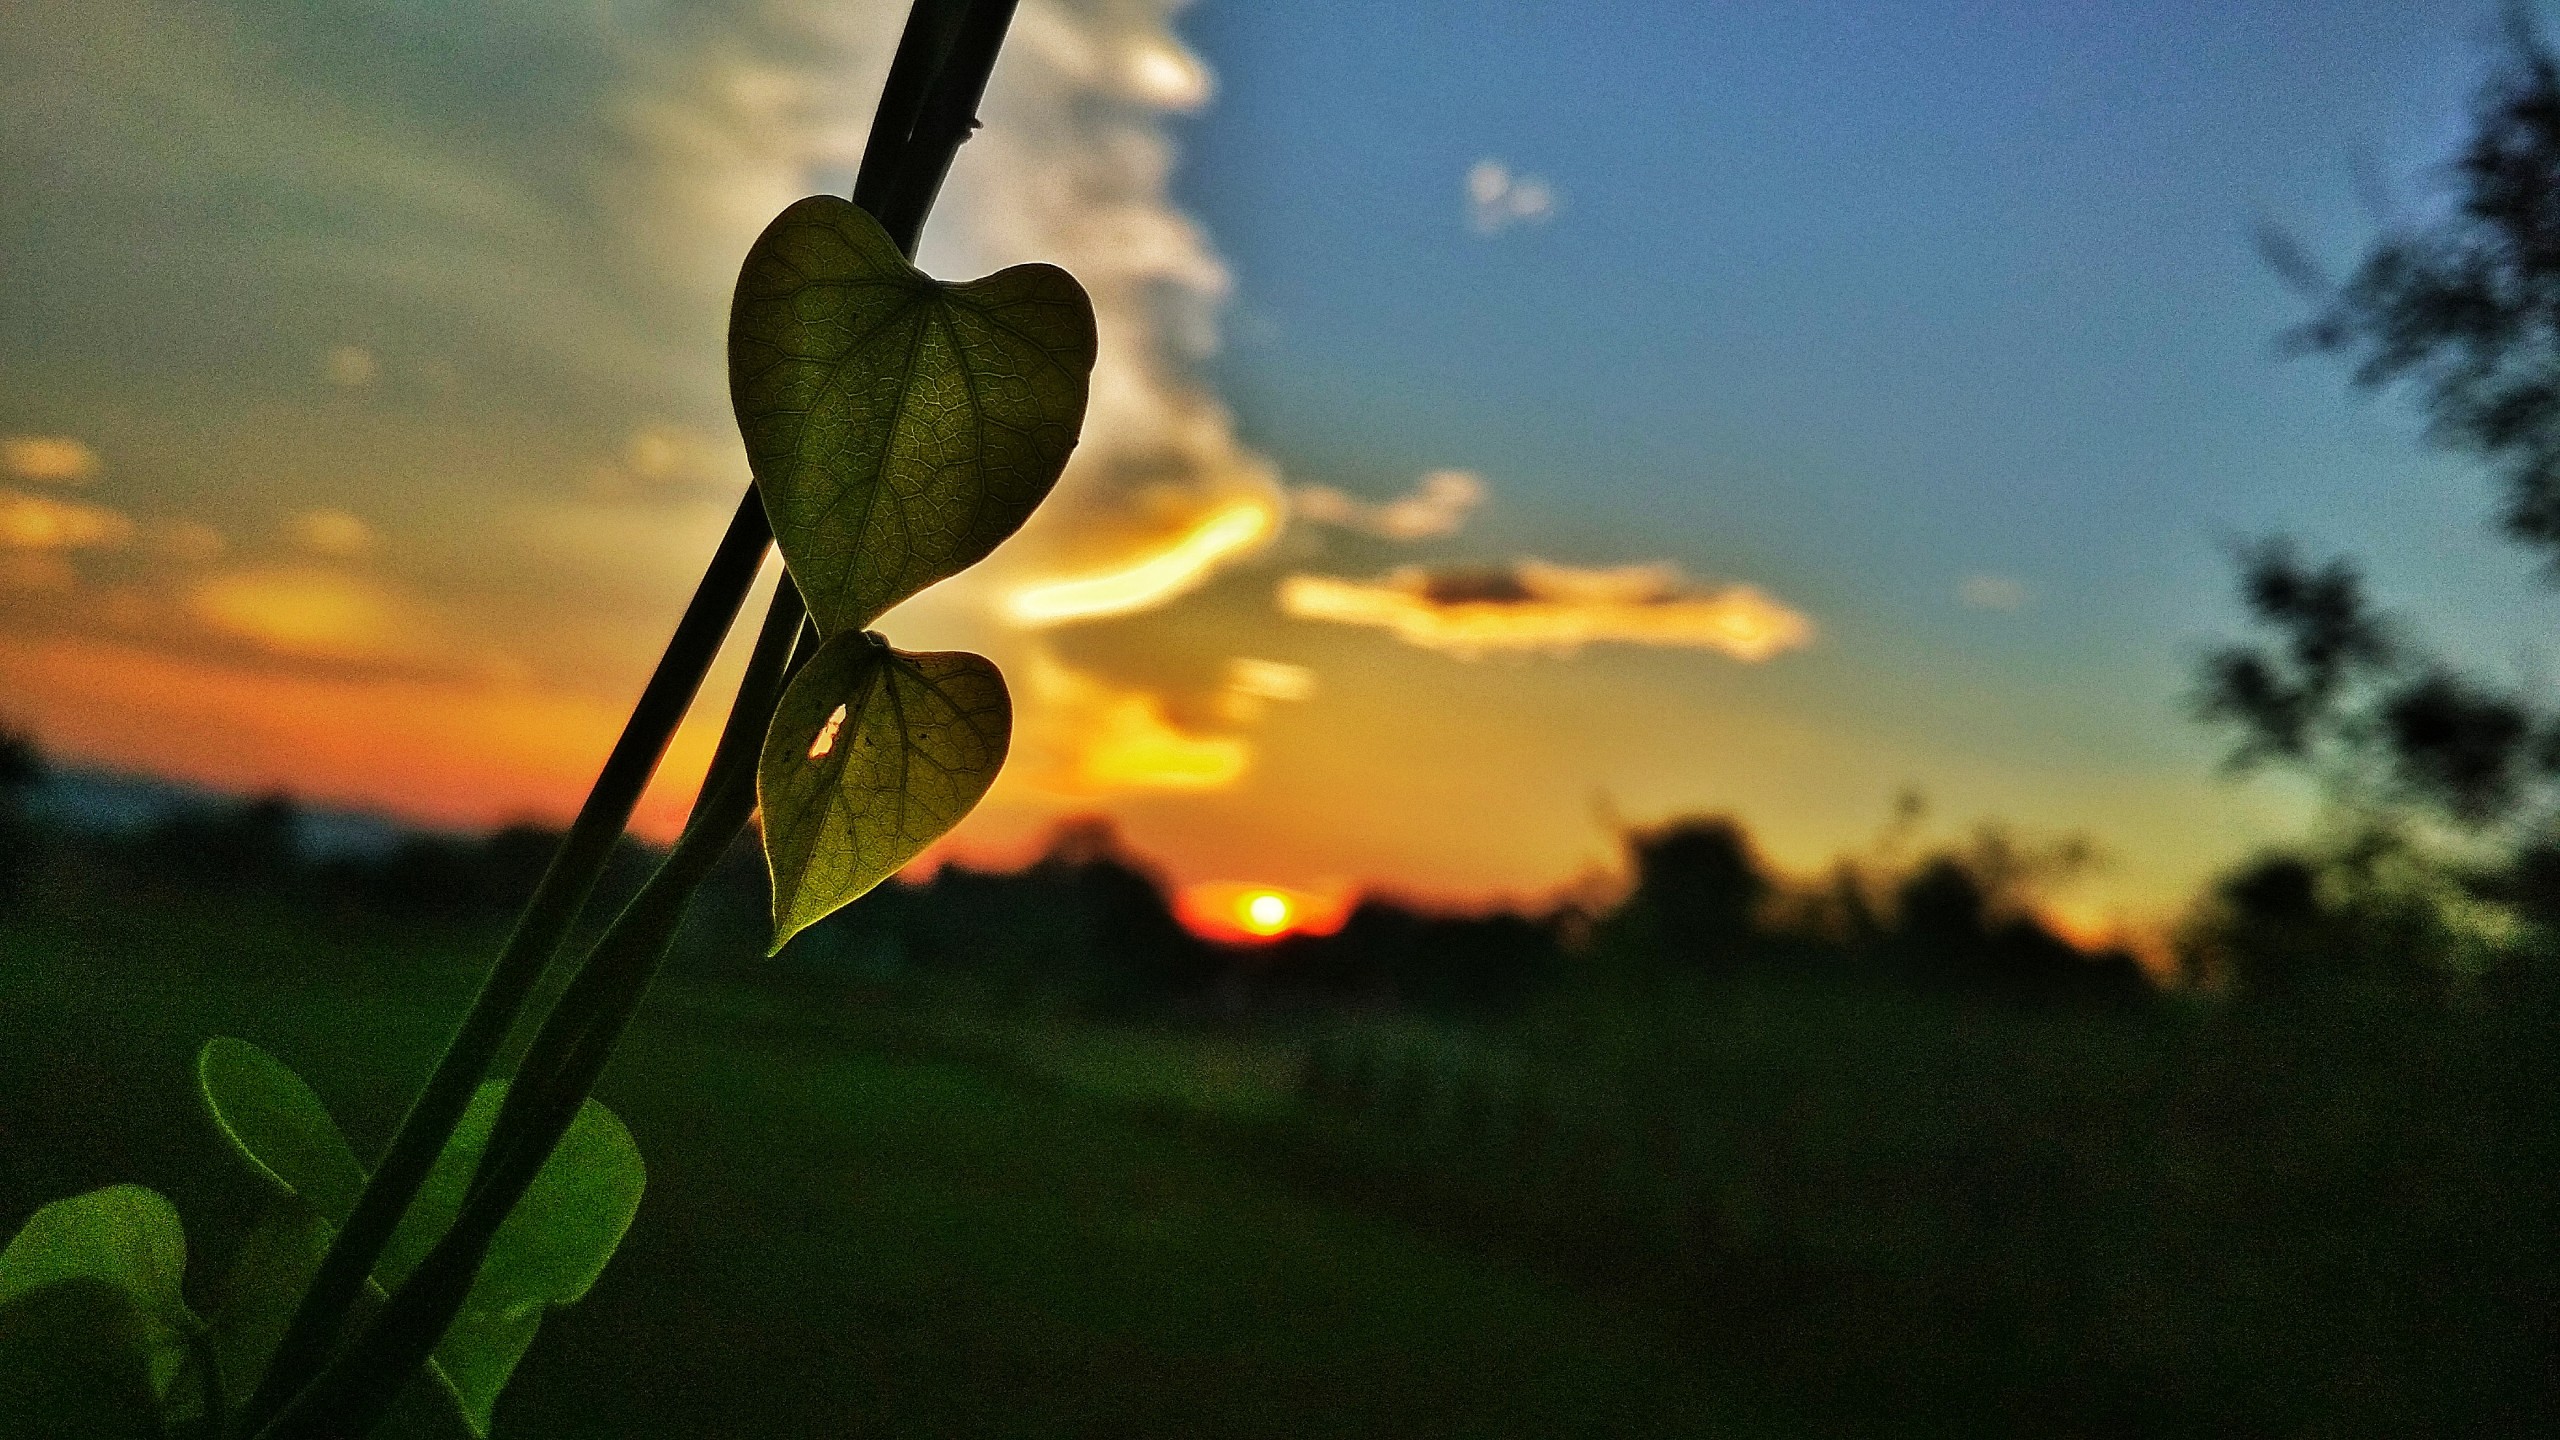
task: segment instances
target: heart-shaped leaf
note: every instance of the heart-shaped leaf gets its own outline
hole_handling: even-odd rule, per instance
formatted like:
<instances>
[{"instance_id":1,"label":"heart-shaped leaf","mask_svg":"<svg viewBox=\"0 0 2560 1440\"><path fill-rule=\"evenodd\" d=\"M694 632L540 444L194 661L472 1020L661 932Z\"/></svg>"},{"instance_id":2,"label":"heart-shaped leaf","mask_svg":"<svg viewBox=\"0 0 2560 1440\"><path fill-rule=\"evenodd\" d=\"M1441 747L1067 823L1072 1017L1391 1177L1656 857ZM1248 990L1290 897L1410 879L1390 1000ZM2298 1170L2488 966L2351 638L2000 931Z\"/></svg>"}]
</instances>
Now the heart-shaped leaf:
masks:
<instances>
[{"instance_id":1,"label":"heart-shaped leaf","mask_svg":"<svg viewBox=\"0 0 2560 1440\"><path fill-rule=\"evenodd\" d=\"M140 1349L152 1394L164 1396L187 1359L192 1337L204 1328L181 1297L187 1252L182 1222L170 1202L154 1191L136 1185L118 1185L44 1205L0 1253L0 1309L40 1292L75 1281L90 1298L74 1308L101 1326L117 1324L95 1299L96 1286L111 1286L130 1302L132 1331Z\"/></svg>"},{"instance_id":2,"label":"heart-shaped leaf","mask_svg":"<svg viewBox=\"0 0 2560 1440\"><path fill-rule=\"evenodd\" d=\"M956 652L911 654L893 650L874 634L839 635L824 642L789 685L778 707L759 763L758 788L764 819L764 845L773 882L776 951L800 930L873 888L957 824L983 796L1001 767L1010 740L1011 703L999 671L982 657Z\"/></svg>"},{"instance_id":3,"label":"heart-shaped leaf","mask_svg":"<svg viewBox=\"0 0 2560 1440\"><path fill-rule=\"evenodd\" d=\"M368 1174L317 1096L294 1072L254 1045L229 1037L214 1037L201 1048L197 1064L199 1088L218 1129L256 1174L285 1195L295 1196L332 1224L341 1224L353 1210Z\"/></svg>"},{"instance_id":4,"label":"heart-shaped leaf","mask_svg":"<svg viewBox=\"0 0 2560 1440\"><path fill-rule=\"evenodd\" d=\"M945 284L914 268L869 214L841 198L819 195L794 203L771 223L749 251L734 298L729 346L732 397L753 472L786 563L823 635L855 634L895 604L977 562L1020 526L1054 485L1078 437L1097 347L1091 303L1073 277L1052 265L1021 265L966 284Z\"/></svg>"},{"instance_id":5,"label":"heart-shaped leaf","mask_svg":"<svg viewBox=\"0 0 2560 1440\"><path fill-rule=\"evenodd\" d=\"M604 1105L589 1098L526 1194L496 1232L477 1280L429 1367L452 1393L473 1433L486 1435L497 1397L529 1346L546 1308L583 1298L628 1230L645 1185L645 1168L626 1128ZM233 1341L231 1349L254 1348L261 1367L332 1231L351 1214L366 1173L316 1097L289 1069L246 1042L218 1037L199 1056L199 1078L218 1125L249 1162L319 1226L318 1251L296 1272L314 1241L308 1228L280 1231L266 1241L273 1277L240 1286L247 1293L282 1294L285 1308L262 1341ZM376 1295L404 1281L456 1218L507 1091L503 1081L481 1085L376 1265L370 1286Z\"/></svg>"}]
</instances>

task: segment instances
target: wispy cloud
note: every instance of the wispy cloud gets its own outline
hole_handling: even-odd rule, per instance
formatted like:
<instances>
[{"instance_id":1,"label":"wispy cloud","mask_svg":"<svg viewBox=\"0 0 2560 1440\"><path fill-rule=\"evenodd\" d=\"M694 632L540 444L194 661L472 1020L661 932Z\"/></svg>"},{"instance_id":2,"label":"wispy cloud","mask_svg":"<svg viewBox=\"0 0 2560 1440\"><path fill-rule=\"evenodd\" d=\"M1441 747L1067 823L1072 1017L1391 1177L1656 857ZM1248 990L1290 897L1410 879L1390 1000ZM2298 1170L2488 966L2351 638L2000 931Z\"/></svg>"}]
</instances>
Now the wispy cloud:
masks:
<instances>
[{"instance_id":1,"label":"wispy cloud","mask_svg":"<svg viewBox=\"0 0 2560 1440\"><path fill-rule=\"evenodd\" d=\"M1228 788L1243 776L1252 758L1251 742L1240 736L1193 733L1174 723L1162 698L1152 691L1119 685L1066 664L1045 652L1034 652L1027 668L1029 712L1019 716L1018 756L1028 751L1034 783L1055 794L1081 798L1128 791L1212 791Z\"/></svg>"},{"instance_id":2,"label":"wispy cloud","mask_svg":"<svg viewBox=\"0 0 2560 1440\"><path fill-rule=\"evenodd\" d=\"M1440 537L1456 533L1488 494L1481 477L1463 470L1436 470L1423 475L1409 494L1384 502L1364 501L1327 485L1300 486L1291 491L1292 511L1298 518L1385 538L1408 541Z\"/></svg>"},{"instance_id":3,"label":"wispy cloud","mask_svg":"<svg viewBox=\"0 0 2560 1440\"><path fill-rule=\"evenodd\" d=\"M79 302L77 334L113 363L181 365L207 382L184 423L231 439L218 461L151 467L133 521L88 523L8 497L12 595L0 629L39 612L53 633L126 639L88 601L127 564L56 546L117 544L193 560L149 587L169 652L252 670L332 675L402 662L406 627L450 617L420 665L463 687L500 636L536 661L536 686L621 692L618 654L653 650L664 613L634 596L682 597L745 478L728 418L721 337L739 258L760 228L791 199L849 186L904 7L731 0L652 19L615 6L524 7L460 0L422 17L421 44L342 65L334 52L284 60L240 0L189 7L37 7L13 33L34 79L0 92L0 156L26 172L68 177L63 214L143 218L78 245L37 246L28 284ZM961 278L1036 259L1066 266L1094 297L1101 349L1084 436L1054 496L1018 537L888 626L906 643L965 644L1024 674L1044 645L1039 628L1172 604L1271 544L1287 512L1279 471L1243 442L1207 371L1234 283L1214 245L1173 197L1174 116L1208 103L1216 78L1172 28L1184 0L1023 0L999 73L927 230L924 268ZM1163 693L1101 681L1015 687L1026 729L1051 705L1095 719L1100 740L1066 769L1086 788L1212 788L1243 772L1248 742L1220 733L1216 691L1170 709ZM294 522L272 556L247 538L257 509L211 510L244 544L225 562L219 533L153 522L150 507L324 506L369 518L381 484L399 482L404 568L397 578L346 573L358 532ZM80 467L38 456L29 475L8 450L8 483L38 493ZM341 463L351 489L329 496L271 480ZM269 431L242 417L260 402L327 429ZM343 434L336 454L288 454L302 433ZM475 61L519 53L538 86ZM0 233L41 242L24 217L0 215Z\"/></svg>"},{"instance_id":4,"label":"wispy cloud","mask_svg":"<svg viewBox=\"0 0 2560 1440\"><path fill-rule=\"evenodd\" d=\"M379 362L370 350L356 345L340 345L329 350L323 358L322 373L332 384L345 388L360 388L373 382L379 375Z\"/></svg>"},{"instance_id":5,"label":"wispy cloud","mask_svg":"<svg viewBox=\"0 0 2560 1440\"><path fill-rule=\"evenodd\" d=\"M120 512L97 506L19 491L0 490L0 547L39 551L58 551L111 548L123 545L136 531L134 520Z\"/></svg>"},{"instance_id":6,"label":"wispy cloud","mask_svg":"<svg viewBox=\"0 0 2560 1440\"><path fill-rule=\"evenodd\" d=\"M1752 663L1812 643L1816 629L1808 618L1749 585L1703 588L1664 563L1585 569L1526 559L1502 566L1477 568L1404 567L1374 582L1301 574L1284 579L1277 594L1283 611L1298 618L1387 629L1409 643L1470 659L1496 650L1570 654L1587 644L1609 642L1716 651Z\"/></svg>"},{"instance_id":7,"label":"wispy cloud","mask_svg":"<svg viewBox=\"0 0 2560 1440\"><path fill-rule=\"evenodd\" d=\"M95 450L80 439L58 436L0 436L0 474L25 483L54 484L86 484L103 472L103 462Z\"/></svg>"},{"instance_id":8,"label":"wispy cloud","mask_svg":"<svg viewBox=\"0 0 2560 1440\"><path fill-rule=\"evenodd\" d=\"M326 508L295 513L286 518L285 531L296 546L312 554L333 559L350 559L363 556L374 548L376 540L372 527L359 517L343 509Z\"/></svg>"},{"instance_id":9,"label":"wispy cloud","mask_svg":"<svg viewBox=\"0 0 2560 1440\"><path fill-rule=\"evenodd\" d=\"M1546 177L1513 171L1504 161L1488 157L1475 162L1465 177L1468 225L1476 234L1489 236L1517 226L1544 224L1554 218L1562 199Z\"/></svg>"},{"instance_id":10,"label":"wispy cloud","mask_svg":"<svg viewBox=\"0 0 2560 1440\"><path fill-rule=\"evenodd\" d=\"M1225 686L1219 698L1220 713L1233 722L1251 723L1260 719L1271 704L1303 702L1312 696L1316 688L1316 674L1305 666L1253 657L1237 657L1228 663Z\"/></svg>"},{"instance_id":11,"label":"wispy cloud","mask_svg":"<svg viewBox=\"0 0 2560 1440\"><path fill-rule=\"evenodd\" d=\"M375 583L332 571L302 567L280 567L236 571L209 577L194 587L186 602L195 619L223 636L291 656L316 659L370 659L395 642L401 631L399 603Z\"/></svg>"},{"instance_id":12,"label":"wispy cloud","mask_svg":"<svg viewBox=\"0 0 2560 1440\"><path fill-rule=\"evenodd\" d=\"M1207 515L1169 543L1115 566L1096 572L1024 584L1005 598L1004 613L1018 625L1041 626L1126 614L1156 607L1204 583L1221 562L1259 546L1277 526L1273 507L1250 497Z\"/></svg>"},{"instance_id":13,"label":"wispy cloud","mask_svg":"<svg viewBox=\"0 0 2560 1440\"><path fill-rule=\"evenodd\" d=\"M1276 534L1282 496L1277 470L1238 440L1231 415L1202 373L1234 283L1222 259L1170 193L1175 151L1165 116L1204 105L1215 88L1211 71L1170 28L1181 0L1025 0L981 112L985 124L960 154L926 234L919 263L937 275L966 278L1030 260L1064 265L1092 295L1100 344L1081 441L1055 493L1019 535L948 591L1023 625L1121 614L1169 603ZM634 245L701 296L725 300L740 252L769 216L810 189L841 187L861 152L873 91L847 77L878 75L896 34L894 8L777 9L732 21L718 45L699 45L645 70L622 115L636 151L628 170ZM1204 549L1203 534L1227 537L1225 545Z\"/></svg>"},{"instance_id":14,"label":"wispy cloud","mask_svg":"<svg viewBox=\"0 0 2560 1440\"><path fill-rule=\"evenodd\" d=\"M1970 608L2007 612L2017 611L2027 603L2028 595L2023 583L2011 578L1988 574L1974 574L1962 579L1956 590L1961 603Z\"/></svg>"}]
</instances>

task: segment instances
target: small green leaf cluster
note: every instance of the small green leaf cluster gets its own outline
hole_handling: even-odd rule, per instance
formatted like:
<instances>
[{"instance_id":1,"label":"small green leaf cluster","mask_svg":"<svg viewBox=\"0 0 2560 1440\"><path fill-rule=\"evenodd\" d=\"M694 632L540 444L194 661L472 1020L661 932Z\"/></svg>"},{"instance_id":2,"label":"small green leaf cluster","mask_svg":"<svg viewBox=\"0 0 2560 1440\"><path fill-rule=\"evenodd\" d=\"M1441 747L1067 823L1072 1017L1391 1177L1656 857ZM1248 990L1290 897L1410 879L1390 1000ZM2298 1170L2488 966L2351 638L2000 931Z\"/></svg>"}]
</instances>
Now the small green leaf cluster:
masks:
<instances>
[{"instance_id":1,"label":"small green leaf cluster","mask_svg":"<svg viewBox=\"0 0 2560 1440\"><path fill-rule=\"evenodd\" d=\"M200 1287L208 1303L200 1315L184 1297L188 1253L181 1219L167 1199L142 1186L118 1185L43 1206L0 1254L0 1436L220 1436L236 1419L368 1175L320 1101L294 1072L247 1042L217 1037L199 1053L198 1088L216 1127L268 1193L266 1208L225 1274ZM591 1098L526 1195L503 1223L463 1308L422 1373L405 1388L376 1434L411 1440L486 1440L497 1397L529 1346L547 1308L579 1300L601 1273L637 1210L646 1172L626 1128ZM505 1093L502 1081L484 1085L369 1281L356 1323L369 1318L458 1215Z\"/></svg>"},{"instance_id":2,"label":"small green leaf cluster","mask_svg":"<svg viewBox=\"0 0 2560 1440\"><path fill-rule=\"evenodd\" d=\"M400 1179L377 1183L305 1083L254 1045L217 1037L199 1055L198 1084L216 1127L268 1192L267 1212L200 1314L185 1299L185 1232L170 1202L148 1189L122 1185L46 1205L0 1255L0 1437L376 1433L423 1440L487 1437L496 1402L549 1308L582 1298L619 1244L639 1204L645 1170L625 1127L587 1094L704 870L747 818L747 762L773 882L775 946L885 880L964 818L991 786L1010 744L1010 700L997 667L976 654L899 652L867 628L898 603L976 563L1020 527L1056 483L1080 431L1096 349L1091 303L1063 270L1030 264L960 285L925 277L866 210L817 196L784 210L751 249L736 292L729 343L733 397L763 509L796 590L779 598L749 675L768 664L779 693L745 686L730 728L744 727L732 778L727 735L693 823L657 876L592 951L526 1054L524 1094L478 1078L582 894L544 910L523 966L501 960L513 999L476 1011L444 1065L462 1076ZM426 1273L470 1278L457 1310ZM785 651L804 606L817 638Z\"/></svg>"}]
</instances>

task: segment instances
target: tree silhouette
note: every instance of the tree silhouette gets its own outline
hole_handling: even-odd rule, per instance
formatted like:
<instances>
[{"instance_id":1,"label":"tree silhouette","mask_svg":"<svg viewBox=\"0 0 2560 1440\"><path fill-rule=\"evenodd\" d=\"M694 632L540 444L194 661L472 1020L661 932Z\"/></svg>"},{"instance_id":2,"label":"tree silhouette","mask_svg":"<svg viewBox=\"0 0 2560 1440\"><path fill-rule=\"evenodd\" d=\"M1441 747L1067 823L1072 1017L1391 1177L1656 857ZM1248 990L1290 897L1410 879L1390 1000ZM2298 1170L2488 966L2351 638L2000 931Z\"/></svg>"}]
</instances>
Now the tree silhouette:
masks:
<instances>
[{"instance_id":1,"label":"tree silhouette","mask_svg":"<svg viewBox=\"0 0 2560 1440\"><path fill-rule=\"evenodd\" d=\"M2410 388L2428 417L2431 441L2495 467L2504 484L2503 527L2560 582L2560 66L2522 6L2508 8L2505 50L2476 101L2472 135L2450 169L2456 194L2441 218L2384 233L2343 283L2331 283L2291 238L2270 231L2264 248L2277 269L2317 302L2317 314L2290 337L2298 348L2350 359L2359 389ZM2197 699L2201 717L2237 730L2236 766L2273 762L2305 768L2357 803L2420 806L2468 828L2508 825L2520 833L2548 825L2560 763L2560 716L2505 687L2418 652L2371 611L2351 561L2304 562L2286 542L2272 539L2240 553L2242 597L2264 640L2220 649L2204 662Z\"/></svg>"},{"instance_id":2,"label":"tree silhouette","mask_svg":"<svg viewBox=\"0 0 2560 1440\"><path fill-rule=\"evenodd\" d=\"M45 774L42 759L31 738L0 727L0 907L12 906L24 892L38 856L35 831L27 812L27 799Z\"/></svg>"},{"instance_id":3,"label":"tree silhouette","mask_svg":"<svg viewBox=\"0 0 2560 1440\"><path fill-rule=\"evenodd\" d=\"M1627 837L1636 878L1635 905L1650 921L1656 943L1666 956L1718 970L1730 970L1748 958L1760 938L1759 909L1771 893L1772 885L1741 827L1727 817L1684 819Z\"/></svg>"}]
</instances>

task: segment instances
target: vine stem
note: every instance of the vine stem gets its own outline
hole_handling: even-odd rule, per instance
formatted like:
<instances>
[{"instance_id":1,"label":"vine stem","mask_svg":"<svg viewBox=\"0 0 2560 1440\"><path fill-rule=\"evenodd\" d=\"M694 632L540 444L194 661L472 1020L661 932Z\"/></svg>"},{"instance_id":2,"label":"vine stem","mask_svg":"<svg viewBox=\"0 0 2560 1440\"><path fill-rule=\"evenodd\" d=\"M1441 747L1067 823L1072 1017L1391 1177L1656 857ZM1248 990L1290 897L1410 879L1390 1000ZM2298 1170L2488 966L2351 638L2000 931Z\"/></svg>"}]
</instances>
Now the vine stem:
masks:
<instances>
[{"instance_id":1,"label":"vine stem","mask_svg":"<svg viewBox=\"0 0 2560 1440\"><path fill-rule=\"evenodd\" d=\"M275 1412L324 1362L366 1280L498 1053L531 992L578 917L749 590L771 538L762 503L751 491L743 500L595 784L473 1002L306 1289L244 1414L252 1424Z\"/></svg>"},{"instance_id":2,"label":"vine stem","mask_svg":"<svg viewBox=\"0 0 2560 1440\"><path fill-rule=\"evenodd\" d=\"M761 741L789 678L814 642L796 589L787 578L778 590L687 829L655 874L596 944L529 1049L456 1221L353 1346L320 1366L380 1252L453 1130L530 992L578 914L753 580L771 530L751 493L570 835L465 1022L311 1287L243 1420L263 1440L332 1440L369 1431L438 1342L466 1296L496 1232L574 1120L654 976L692 895L752 814ZM958 146L967 139L1017 0L916 0L903 33L854 191L909 257ZM734 540L745 556L745 580L713 594ZM664 721L648 704L664 679L683 693ZM366 1206L396 1157L407 1162L367 1215ZM614 770L627 749L638 755L636 779ZM370 1222L356 1245L346 1243L358 1217ZM708 639L688 630L701 609Z\"/></svg>"},{"instance_id":3,"label":"vine stem","mask_svg":"<svg viewBox=\"0 0 2560 1440\"><path fill-rule=\"evenodd\" d=\"M693 893L743 828L755 805L755 747L741 759L729 742L741 732L760 738L789 674L786 662L803 618L797 591L786 583L769 611L720 747L727 764L715 764L684 831L664 861L596 943L540 1036L550 1042L557 1032L581 1032L559 1045L568 1052L549 1075L537 1071L530 1053L506 1109L523 1112L509 1137L494 1132L459 1215L365 1330L260 1432L258 1440L330 1440L364 1434L377 1424L432 1352L467 1296L497 1231L567 1130L609 1056L611 1037L598 1047L576 1043L604 1023L617 1039L667 949Z\"/></svg>"}]
</instances>

